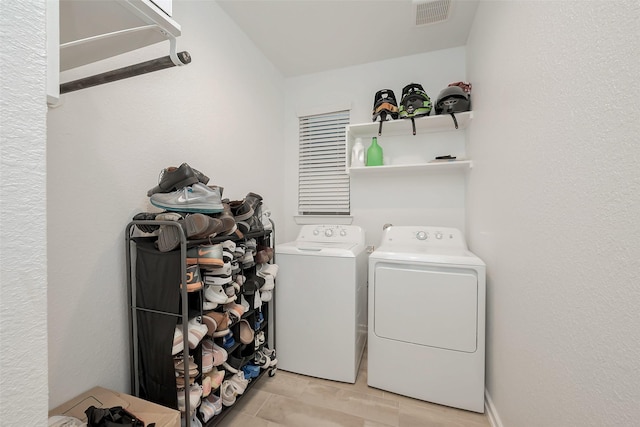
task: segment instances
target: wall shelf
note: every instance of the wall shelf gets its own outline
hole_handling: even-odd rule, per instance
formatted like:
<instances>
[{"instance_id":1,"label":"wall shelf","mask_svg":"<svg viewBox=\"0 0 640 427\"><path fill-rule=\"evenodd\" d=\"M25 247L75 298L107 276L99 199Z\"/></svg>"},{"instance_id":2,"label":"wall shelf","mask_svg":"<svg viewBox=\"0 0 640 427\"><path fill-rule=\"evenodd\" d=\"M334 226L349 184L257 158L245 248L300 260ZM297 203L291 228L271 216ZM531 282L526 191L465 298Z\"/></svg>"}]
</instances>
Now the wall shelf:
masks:
<instances>
[{"instance_id":1,"label":"wall shelf","mask_svg":"<svg viewBox=\"0 0 640 427\"><path fill-rule=\"evenodd\" d=\"M351 150L357 137L366 141L378 136L379 122L350 124L346 130L346 162L345 167L346 173L353 175L388 173L416 171L441 172L455 170L467 170L473 167L472 160L460 160L445 162L433 162L427 161L415 163L398 164L370 167L348 167L351 163ZM402 119L387 121L383 125L381 138L385 138L385 144L389 144L391 138L396 140L403 139L399 137L418 138L415 140L425 142L424 136L440 132L465 132L473 117L473 111L454 114L459 125L457 130L451 115L426 116L415 119L416 135L412 136L412 125L410 120ZM458 156L464 157L462 152Z\"/></svg>"},{"instance_id":2,"label":"wall shelf","mask_svg":"<svg viewBox=\"0 0 640 427\"><path fill-rule=\"evenodd\" d=\"M455 129L454 123L450 115L426 116L415 119L416 131L416 137L422 134L427 133L453 131L466 129L473 117L473 112L455 113L459 128ZM412 129L411 120L403 119L398 119L385 122L382 129L382 136L412 135ZM350 138L362 137L363 138L378 137L379 122L370 122L372 123L357 124L349 125L347 132Z\"/></svg>"},{"instance_id":3,"label":"wall shelf","mask_svg":"<svg viewBox=\"0 0 640 427\"><path fill-rule=\"evenodd\" d=\"M436 162L431 163L411 164L390 165L362 167L353 167L349 168L349 173L353 176L389 173L387 172L413 171L440 172L456 170L467 170L473 168L473 162L469 160L460 160L458 161Z\"/></svg>"}]
</instances>

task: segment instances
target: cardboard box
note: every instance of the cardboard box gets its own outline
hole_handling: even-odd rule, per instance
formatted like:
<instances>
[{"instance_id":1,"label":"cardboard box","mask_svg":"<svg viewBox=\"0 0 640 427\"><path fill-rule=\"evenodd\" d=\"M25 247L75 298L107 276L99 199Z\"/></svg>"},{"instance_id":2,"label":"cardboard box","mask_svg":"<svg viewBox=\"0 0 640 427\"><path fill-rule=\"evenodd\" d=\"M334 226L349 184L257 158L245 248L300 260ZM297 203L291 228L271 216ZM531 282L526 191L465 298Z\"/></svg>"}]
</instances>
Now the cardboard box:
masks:
<instances>
[{"instance_id":1,"label":"cardboard box","mask_svg":"<svg viewBox=\"0 0 640 427\"><path fill-rule=\"evenodd\" d=\"M49 411L49 416L60 415L68 416L77 418L84 422L88 420L84 411L91 406L99 408L109 408L117 406L121 406L136 416L145 423L145 427L154 422L157 427L180 427L180 412L176 410L143 400L139 398L100 387L94 387L94 388Z\"/></svg>"}]
</instances>

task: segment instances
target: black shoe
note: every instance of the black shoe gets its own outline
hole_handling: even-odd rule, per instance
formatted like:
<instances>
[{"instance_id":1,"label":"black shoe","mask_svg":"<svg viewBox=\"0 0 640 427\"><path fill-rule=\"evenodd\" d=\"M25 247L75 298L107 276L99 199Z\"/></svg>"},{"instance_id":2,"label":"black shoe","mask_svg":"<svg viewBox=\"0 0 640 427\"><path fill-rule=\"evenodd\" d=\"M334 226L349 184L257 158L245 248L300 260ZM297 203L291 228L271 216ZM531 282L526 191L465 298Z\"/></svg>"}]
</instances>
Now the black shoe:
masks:
<instances>
[{"instance_id":1,"label":"black shoe","mask_svg":"<svg viewBox=\"0 0 640 427\"><path fill-rule=\"evenodd\" d=\"M154 221L157 214L155 213L142 212L137 214L133 217L133 221ZM153 233L160 227L156 225L136 224L136 227L141 231L147 233Z\"/></svg>"},{"instance_id":2,"label":"black shoe","mask_svg":"<svg viewBox=\"0 0 640 427\"><path fill-rule=\"evenodd\" d=\"M178 167L169 167L162 170L160 174L158 185L148 191L147 196L151 196L157 193L168 193L199 182L207 184L209 180L207 176L196 170L190 167L187 163L184 163Z\"/></svg>"},{"instance_id":3,"label":"black shoe","mask_svg":"<svg viewBox=\"0 0 640 427\"><path fill-rule=\"evenodd\" d=\"M234 201L230 202L230 207L236 221L243 221L253 216L262 202L262 197L255 193L250 192L242 201Z\"/></svg>"}]
</instances>

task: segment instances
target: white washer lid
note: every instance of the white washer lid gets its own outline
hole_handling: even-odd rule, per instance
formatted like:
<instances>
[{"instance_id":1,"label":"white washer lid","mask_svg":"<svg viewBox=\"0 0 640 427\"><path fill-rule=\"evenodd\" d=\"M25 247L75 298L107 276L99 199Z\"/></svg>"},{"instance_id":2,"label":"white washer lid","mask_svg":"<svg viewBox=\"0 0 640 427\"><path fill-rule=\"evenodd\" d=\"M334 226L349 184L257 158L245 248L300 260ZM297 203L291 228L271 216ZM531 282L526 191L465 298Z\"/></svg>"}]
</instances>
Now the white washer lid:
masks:
<instances>
[{"instance_id":1,"label":"white washer lid","mask_svg":"<svg viewBox=\"0 0 640 427\"><path fill-rule=\"evenodd\" d=\"M321 242L295 241L282 244L276 245L276 254L288 254L313 256L353 257L364 249L364 245L354 242Z\"/></svg>"}]
</instances>

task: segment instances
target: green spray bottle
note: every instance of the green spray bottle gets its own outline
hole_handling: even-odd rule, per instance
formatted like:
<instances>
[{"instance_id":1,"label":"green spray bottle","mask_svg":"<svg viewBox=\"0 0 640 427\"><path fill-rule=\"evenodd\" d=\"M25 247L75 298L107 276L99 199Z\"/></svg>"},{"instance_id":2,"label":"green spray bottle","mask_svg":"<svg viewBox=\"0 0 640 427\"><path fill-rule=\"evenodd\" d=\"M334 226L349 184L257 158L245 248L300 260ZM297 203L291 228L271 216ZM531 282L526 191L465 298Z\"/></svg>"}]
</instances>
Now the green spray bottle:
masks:
<instances>
[{"instance_id":1,"label":"green spray bottle","mask_svg":"<svg viewBox=\"0 0 640 427\"><path fill-rule=\"evenodd\" d=\"M377 141L377 137L373 137L372 142L367 151L366 166L379 166L383 165L383 152L382 148L378 145Z\"/></svg>"}]
</instances>

